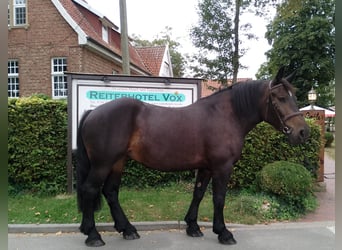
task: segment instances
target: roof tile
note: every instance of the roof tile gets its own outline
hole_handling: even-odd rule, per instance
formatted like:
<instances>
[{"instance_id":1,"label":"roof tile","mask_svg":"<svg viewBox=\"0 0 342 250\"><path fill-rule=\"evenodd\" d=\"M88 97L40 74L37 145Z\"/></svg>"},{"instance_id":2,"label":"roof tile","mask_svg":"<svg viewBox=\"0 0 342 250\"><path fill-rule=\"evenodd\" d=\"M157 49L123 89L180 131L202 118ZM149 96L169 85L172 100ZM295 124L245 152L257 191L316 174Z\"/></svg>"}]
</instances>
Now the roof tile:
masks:
<instances>
[{"instance_id":1,"label":"roof tile","mask_svg":"<svg viewBox=\"0 0 342 250\"><path fill-rule=\"evenodd\" d=\"M102 26L101 17L97 14L83 6L87 6L87 2L83 0L84 4L78 4L77 1L69 0L59 0L60 2L71 17L79 26L86 34L87 36L95 41L104 47L110 50L121 57L122 56L121 47L121 42L120 33L114 27L110 30L109 35L109 43L105 42L102 38ZM130 62L144 71L151 73L145 65L142 59L133 46L130 43L129 46Z\"/></svg>"},{"instance_id":2,"label":"roof tile","mask_svg":"<svg viewBox=\"0 0 342 250\"><path fill-rule=\"evenodd\" d=\"M147 69L154 75L159 75L160 69L161 66L163 62L163 58L165 53L166 47L165 45L162 45L158 46L140 47L136 47L137 52L138 52L142 59Z\"/></svg>"}]
</instances>

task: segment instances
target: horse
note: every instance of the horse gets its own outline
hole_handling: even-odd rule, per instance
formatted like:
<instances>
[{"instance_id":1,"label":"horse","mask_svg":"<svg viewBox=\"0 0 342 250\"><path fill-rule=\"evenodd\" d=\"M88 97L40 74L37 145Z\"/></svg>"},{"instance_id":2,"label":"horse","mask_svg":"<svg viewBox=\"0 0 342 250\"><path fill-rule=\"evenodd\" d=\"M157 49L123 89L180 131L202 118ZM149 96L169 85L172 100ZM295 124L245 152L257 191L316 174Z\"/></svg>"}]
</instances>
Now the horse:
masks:
<instances>
[{"instance_id":1,"label":"horse","mask_svg":"<svg viewBox=\"0 0 342 250\"><path fill-rule=\"evenodd\" d=\"M201 237L203 234L197 222L199 206L210 180L212 180L212 192L214 208L212 231L218 235L219 242L223 244L237 244L235 239L224 223L223 211L228 183L235 163L239 160L247 133L259 123L265 121L287 136L289 143L294 145L303 143L309 138L310 130L302 114L298 109L296 102L294 88L291 83L295 74L284 76L284 67L281 67L273 80L252 80L235 84L198 100L192 104L185 107L171 108L153 105L131 98L122 98L105 103L90 111L85 111L80 121L77 133L77 194L78 208L82 215L80 231L87 236L85 242L86 246L101 246L105 244L95 226L94 212L101 208L101 192L110 208L115 229L122 234L124 239L131 240L141 238L136 229L129 221L119 203L119 188L126 160L130 158L141 163L148 168L163 171L197 170L192 200L184 219L187 225L186 234L192 237Z\"/></svg>"}]
</instances>

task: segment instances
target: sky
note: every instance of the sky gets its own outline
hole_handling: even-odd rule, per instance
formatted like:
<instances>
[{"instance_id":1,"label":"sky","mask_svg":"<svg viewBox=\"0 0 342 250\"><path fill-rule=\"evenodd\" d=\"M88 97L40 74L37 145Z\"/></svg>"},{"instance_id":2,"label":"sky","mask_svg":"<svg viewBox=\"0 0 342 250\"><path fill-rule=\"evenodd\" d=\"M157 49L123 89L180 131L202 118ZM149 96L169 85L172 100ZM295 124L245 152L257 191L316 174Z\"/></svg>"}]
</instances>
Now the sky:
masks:
<instances>
[{"instance_id":1,"label":"sky","mask_svg":"<svg viewBox=\"0 0 342 250\"><path fill-rule=\"evenodd\" d=\"M171 39L176 41L181 44L178 51L183 54L192 54L197 50L193 45L189 34L192 26L196 24L198 19L197 8L198 0L126 0L127 13L128 31L129 36L136 35L142 39L151 41L157 37L157 35L165 31L165 26L172 27ZM247 54L240 59L242 64L249 68L246 70L239 70L238 78L244 78L246 77L255 79L255 75L261 64L266 61L265 52L270 49L270 45L268 45L267 41L264 37L266 30L266 23L263 19L249 15L246 20L252 24L251 34L252 33L258 36L258 40L247 40L243 42L243 46L248 48ZM119 4L119 0L86 0L90 6L108 18L120 27Z\"/></svg>"}]
</instances>

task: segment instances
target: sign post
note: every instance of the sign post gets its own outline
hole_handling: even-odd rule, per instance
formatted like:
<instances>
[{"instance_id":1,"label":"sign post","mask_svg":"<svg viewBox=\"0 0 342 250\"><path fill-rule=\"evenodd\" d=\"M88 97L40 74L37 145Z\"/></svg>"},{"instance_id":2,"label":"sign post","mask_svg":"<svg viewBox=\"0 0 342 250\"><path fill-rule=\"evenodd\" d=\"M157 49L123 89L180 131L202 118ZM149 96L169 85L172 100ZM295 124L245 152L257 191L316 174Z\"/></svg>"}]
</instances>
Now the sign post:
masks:
<instances>
[{"instance_id":1,"label":"sign post","mask_svg":"<svg viewBox=\"0 0 342 250\"><path fill-rule=\"evenodd\" d=\"M302 111L304 117L315 119L316 123L320 126L320 130L321 140L322 142L324 138L325 128L325 111L323 110L316 110L312 109L314 110L306 110ZM324 182L324 144L322 143L319 154L319 168L317 174L317 181L320 182Z\"/></svg>"},{"instance_id":2,"label":"sign post","mask_svg":"<svg viewBox=\"0 0 342 250\"><path fill-rule=\"evenodd\" d=\"M109 101L125 97L137 99L148 103L160 106L176 108L187 106L195 102L200 98L201 88L201 79L191 78L178 78L160 77L138 76L114 75L96 75L90 74L68 73L68 164L67 168L68 182L68 193L73 192L73 165L72 163L73 153L77 149L76 140L78 124L83 114L87 110L91 110Z\"/></svg>"}]
</instances>

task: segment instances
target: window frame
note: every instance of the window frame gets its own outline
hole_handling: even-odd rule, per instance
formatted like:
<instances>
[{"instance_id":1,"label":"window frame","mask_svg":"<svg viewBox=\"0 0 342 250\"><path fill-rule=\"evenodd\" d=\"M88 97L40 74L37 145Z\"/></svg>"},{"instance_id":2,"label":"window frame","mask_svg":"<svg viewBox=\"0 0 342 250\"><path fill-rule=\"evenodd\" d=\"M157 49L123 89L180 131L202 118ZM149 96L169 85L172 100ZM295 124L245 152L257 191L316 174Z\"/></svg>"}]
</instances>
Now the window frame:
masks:
<instances>
[{"instance_id":1,"label":"window frame","mask_svg":"<svg viewBox=\"0 0 342 250\"><path fill-rule=\"evenodd\" d=\"M16 98L20 96L19 74L19 61L16 59L9 59L8 62L8 98Z\"/></svg>"},{"instance_id":2,"label":"window frame","mask_svg":"<svg viewBox=\"0 0 342 250\"><path fill-rule=\"evenodd\" d=\"M8 0L8 27L26 27L28 24L28 17L27 4L27 0ZM24 12L20 14L19 11L23 10L22 11ZM20 18L18 17L17 19L17 15L20 15Z\"/></svg>"},{"instance_id":3,"label":"window frame","mask_svg":"<svg viewBox=\"0 0 342 250\"><path fill-rule=\"evenodd\" d=\"M68 92L67 80L67 76L63 73L68 70L67 69L67 57L55 57L51 58L51 74L52 94L52 98L55 99L62 99L67 98ZM58 61L55 65L55 60L59 60ZM60 86L64 85L64 87L59 88L61 87ZM62 60L62 62L59 61Z\"/></svg>"},{"instance_id":4,"label":"window frame","mask_svg":"<svg viewBox=\"0 0 342 250\"><path fill-rule=\"evenodd\" d=\"M107 43L109 43L109 27L105 25L102 25L102 39Z\"/></svg>"}]
</instances>

